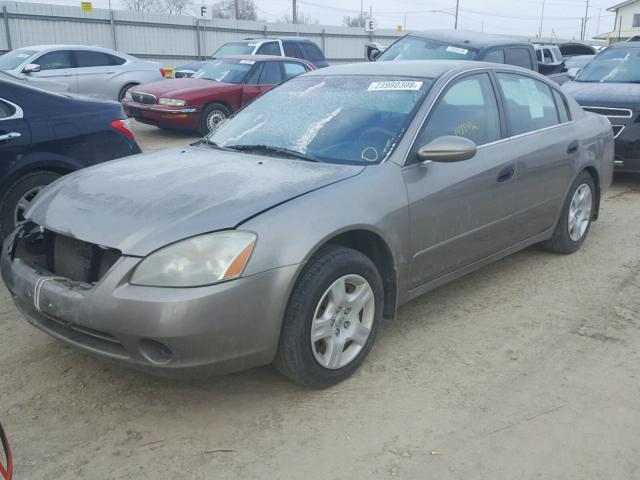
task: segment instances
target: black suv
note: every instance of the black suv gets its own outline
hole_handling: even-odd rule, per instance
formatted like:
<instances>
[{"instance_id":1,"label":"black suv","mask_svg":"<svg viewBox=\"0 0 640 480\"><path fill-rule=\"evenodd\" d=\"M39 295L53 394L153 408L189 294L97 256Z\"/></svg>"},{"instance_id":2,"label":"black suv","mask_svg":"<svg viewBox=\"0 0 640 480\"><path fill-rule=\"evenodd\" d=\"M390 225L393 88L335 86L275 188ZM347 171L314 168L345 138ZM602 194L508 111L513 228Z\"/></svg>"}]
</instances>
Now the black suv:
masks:
<instances>
[{"instance_id":1,"label":"black suv","mask_svg":"<svg viewBox=\"0 0 640 480\"><path fill-rule=\"evenodd\" d=\"M372 61L413 60L472 60L515 65L532 70L538 71L536 56L533 44L525 41L513 40L502 36L456 30L430 30L421 32L413 32L403 36L383 51L374 44L367 45L367 58Z\"/></svg>"},{"instance_id":2,"label":"black suv","mask_svg":"<svg viewBox=\"0 0 640 480\"><path fill-rule=\"evenodd\" d=\"M606 116L611 122L615 139L615 165L617 171L640 171L640 41L628 41L614 44L600 53L585 67L577 75L574 80L563 84L564 90L575 98L578 103L586 110Z\"/></svg>"},{"instance_id":3,"label":"black suv","mask_svg":"<svg viewBox=\"0 0 640 480\"><path fill-rule=\"evenodd\" d=\"M282 38L248 38L240 41L228 42L223 45L211 55L210 60L229 56L246 55L272 55L303 59L311 63L317 68L322 68L329 65L319 47L315 43L308 39L297 37L284 37ZM175 74L176 78L190 77L208 61L199 61L177 67Z\"/></svg>"}]
</instances>

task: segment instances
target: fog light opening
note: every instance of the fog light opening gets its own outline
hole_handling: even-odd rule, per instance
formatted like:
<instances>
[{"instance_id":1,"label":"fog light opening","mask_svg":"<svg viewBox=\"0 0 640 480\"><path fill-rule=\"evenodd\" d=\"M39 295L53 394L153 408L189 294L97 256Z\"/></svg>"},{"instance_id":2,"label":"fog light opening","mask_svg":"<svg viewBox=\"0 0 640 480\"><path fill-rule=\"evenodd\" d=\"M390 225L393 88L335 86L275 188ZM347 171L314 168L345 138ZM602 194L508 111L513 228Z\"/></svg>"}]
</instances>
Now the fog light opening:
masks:
<instances>
[{"instance_id":1,"label":"fog light opening","mask_svg":"<svg viewBox=\"0 0 640 480\"><path fill-rule=\"evenodd\" d=\"M140 341L140 347L143 355L152 362L160 364L164 364L170 362L172 359L173 354L170 348L163 344L157 341L149 339L144 339Z\"/></svg>"}]
</instances>

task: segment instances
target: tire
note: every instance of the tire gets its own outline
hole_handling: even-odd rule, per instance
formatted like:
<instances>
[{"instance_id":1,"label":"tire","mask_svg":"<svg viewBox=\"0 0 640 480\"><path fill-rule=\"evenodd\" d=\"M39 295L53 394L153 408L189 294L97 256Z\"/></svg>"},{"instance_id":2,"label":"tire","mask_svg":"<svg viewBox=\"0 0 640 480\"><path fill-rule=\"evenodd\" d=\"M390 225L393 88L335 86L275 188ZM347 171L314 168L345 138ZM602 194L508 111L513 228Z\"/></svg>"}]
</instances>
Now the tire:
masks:
<instances>
[{"instance_id":1,"label":"tire","mask_svg":"<svg viewBox=\"0 0 640 480\"><path fill-rule=\"evenodd\" d=\"M553 253L564 254L570 254L576 252L583 244L589 232L595 206L596 193L594 181L591 175L587 171L582 171L575 180L564 203L559 221L551 238L541 244L542 248ZM581 201L579 192L584 192L590 198ZM570 211L573 219L577 217L577 222L570 222ZM577 210L574 206L578 206Z\"/></svg>"},{"instance_id":2,"label":"tire","mask_svg":"<svg viewBox=\"0 0 640 480\"><path fill-rule=\"evenodd\" d=\"M224 105L219 103L211 103L206 106L202 112L198 128L198 134L202 136L206 136L212 131L213 131L210 127L209 118L213 116L218 116L219 118L218 122L226 120L231 114L230 110Z\"/></svg>"},{"instance_id":3,"label":"tire","mask_svg":"<svg viewBox=\"0 0 640 480\"><path fill-rule=\"evenodd\" d=\"M56 173L44 171L35 171L24 175L13 182L6 190L0 201L0 234L3 239L15 229L16 225L16 210L20 201L24 199L29 200L28 204L30 204L40 190L62 176ZM18 217L18 221L22 220L25 208L21 207Z\"/></svg>"},{"instance_id":4,"label":"tire","mask_svg":"<svg viewBox=\"0 0 640 480\"><path fill-rule=\"evenodd\" d=\"M353 374L364 360L374 344L377 330L382 318L384 297L382 279L373 262L359 251L339 246L330 245L321 249L310 261L301 274L291 294L285 315L274 365L284 376L308 388L321 389L339 383ZM336 311L333 293L335 289L346 292L345 302L362 294L365 307L360 309L358 302L342 304L354 307ZM316 333L331 332L314 343L311 338L312 324ZM334 347L340 360L332 363ZM340 282L346 278L346 291ZM357 284L356 288L349 293L349 288Z\"/></svg>"},{"instance_id":5,"label":"tire","mask_svg":"<svg viewBox=\"0 0 640 480\"><path fill-rule=\"evenodd\" d=\"M122 87L118 95L118 102L122 102L126 94L127 90L135 86L140 85L136 83L131 83Z\"/></svg>"}]
</instances>

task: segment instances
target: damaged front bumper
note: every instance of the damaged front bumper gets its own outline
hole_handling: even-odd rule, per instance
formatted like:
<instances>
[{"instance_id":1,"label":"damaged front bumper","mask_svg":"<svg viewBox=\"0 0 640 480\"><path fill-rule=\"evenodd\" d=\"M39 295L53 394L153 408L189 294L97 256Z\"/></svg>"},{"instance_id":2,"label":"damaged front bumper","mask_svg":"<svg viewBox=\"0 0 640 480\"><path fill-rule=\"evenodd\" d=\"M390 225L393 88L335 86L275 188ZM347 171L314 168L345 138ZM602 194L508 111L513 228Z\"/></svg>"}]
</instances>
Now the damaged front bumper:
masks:
<instances>
[{"instance_id":1,"label":"damaged front bumper","mask_svg":"<svg viewBox=\"0 0 640 480\"><path fill-rule=\"evenodd\" d=\"M205 373L226 373L271 363L275 355L288 292L295 276L296 266L285 267L211 286L192 288L166 288L135 286L128 283L131 273L141 258L122 255L100 280L92 284L72 281L28 264L20 258L12 257L13 233L5 241L0 262L1 273L18 309L30 323L54 337L92 354L161 375L195 376Z\"/></svg>"}]
</instances>

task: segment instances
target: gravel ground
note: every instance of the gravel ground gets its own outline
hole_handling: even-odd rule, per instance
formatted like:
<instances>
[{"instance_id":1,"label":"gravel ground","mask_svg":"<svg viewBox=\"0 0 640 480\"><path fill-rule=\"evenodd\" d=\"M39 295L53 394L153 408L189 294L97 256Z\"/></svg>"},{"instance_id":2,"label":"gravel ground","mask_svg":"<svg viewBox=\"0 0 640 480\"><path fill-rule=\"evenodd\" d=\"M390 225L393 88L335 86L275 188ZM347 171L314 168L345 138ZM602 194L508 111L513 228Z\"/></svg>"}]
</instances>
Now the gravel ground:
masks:
<instances>
[{"instance_id":1,"label":"gravel ground","mask_svg":"<svg viewBox=\"0 0 640 480\"><path fill-rule=\"evenodd\" d=\"M353 378L326 391L308 391L284 380L268 367L198 382L168 381L112 366L61 344L22 321L3 287L0 291L0 415L12 440L18 479L135 479L139 478L232 479L369 479L373 478L434 479L640 479L640 247L640 176L619 176L604 202L600 218L581 251L571 256L555 256L532 247L422 297L401 308L397 320L384 325L371 355ZM189 141L192 137L138 127L138 138L146 150Z\"/></svg>"}]
</instances>

